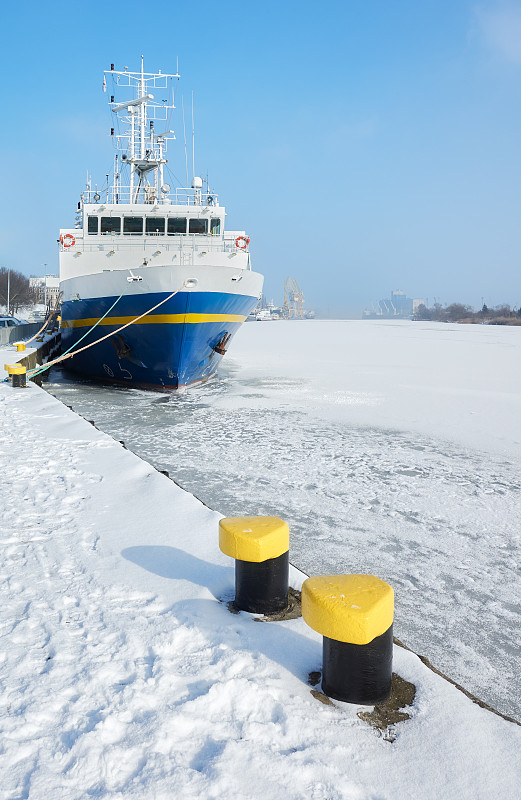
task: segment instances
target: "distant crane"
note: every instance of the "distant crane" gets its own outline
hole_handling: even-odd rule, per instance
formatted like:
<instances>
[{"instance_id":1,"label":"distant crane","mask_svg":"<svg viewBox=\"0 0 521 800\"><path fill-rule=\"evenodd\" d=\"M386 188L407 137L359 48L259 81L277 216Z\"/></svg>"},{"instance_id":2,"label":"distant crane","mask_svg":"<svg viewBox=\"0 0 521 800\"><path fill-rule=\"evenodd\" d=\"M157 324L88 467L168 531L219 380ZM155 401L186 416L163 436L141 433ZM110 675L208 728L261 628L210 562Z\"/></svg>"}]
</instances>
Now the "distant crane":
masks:
<instances>
[{"instance_id":1,"label":"distant crane","mask_svg":"<svg viewBox=\"0 0 521 800\"><path fill-rule=\"evenodd\" d=\"M289 277L285 279L284 286L284 294L283 317L287 319L305 319L304 306L304 295L297 281Z\"/></svg>"}]
</instances>

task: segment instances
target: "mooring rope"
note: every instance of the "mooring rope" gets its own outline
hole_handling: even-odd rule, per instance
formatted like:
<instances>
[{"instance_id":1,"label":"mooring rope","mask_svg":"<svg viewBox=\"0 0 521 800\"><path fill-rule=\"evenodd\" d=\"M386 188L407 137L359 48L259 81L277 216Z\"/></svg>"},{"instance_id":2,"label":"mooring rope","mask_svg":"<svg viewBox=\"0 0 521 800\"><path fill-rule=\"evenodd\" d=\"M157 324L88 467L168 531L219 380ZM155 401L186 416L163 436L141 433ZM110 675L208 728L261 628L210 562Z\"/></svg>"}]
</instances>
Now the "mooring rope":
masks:
<instances>
[{"instance_id":1,"label":"mooring rope","mask_svg":"<svg viewBox=\"0 0 521 800\"><path fill-rule=\"evenodd\" d=\"M71 352L71 348L65 353L41 367L33 369L27 373L28 377L32 377L43 372L52 366L73 357L77 354L84 351L105 340L115 335L154 311L173 297L186 286L186 280L181 286L165 298L142 314L92 343L86 345L78 350ZM77 342L72 346L75 346L103 320L111 310L110 308L103 317L98 320L94 326ZM112 307L113 308L123 295L121 295L115 302Z\"/></svg>"},{"instance_id":2,"label":"mooring rope","mask_svg":"<svg viewBox=\"0 0 521 800\"><path fill-rule=\"evenodd\" d=\"M101 318L97 320L93 326L76 342L63 353L60 355L63 357L69 353L85 338L89 335L112 310L119 301L124 296L125 292L120 295L109 309L105 313ZM28 372L28 376L32 377L45 371L51 362L48 362L48 364L34 368Z\"/></svg>"},{"instance_id":3,"label":"mooring rope","mask_svg":"<svg viewBox=\"0 0 521 800\"><path fill-rule=\"evenodd\" d=\"M35 334L29 339L23 342L26 346L40 335L45 329L57 313L59 309L59 304L63 293L61 291L56 299L55 306L53 310L50 314L45 320L43 325L36 334Z\"/></svg>"}]
</instances>

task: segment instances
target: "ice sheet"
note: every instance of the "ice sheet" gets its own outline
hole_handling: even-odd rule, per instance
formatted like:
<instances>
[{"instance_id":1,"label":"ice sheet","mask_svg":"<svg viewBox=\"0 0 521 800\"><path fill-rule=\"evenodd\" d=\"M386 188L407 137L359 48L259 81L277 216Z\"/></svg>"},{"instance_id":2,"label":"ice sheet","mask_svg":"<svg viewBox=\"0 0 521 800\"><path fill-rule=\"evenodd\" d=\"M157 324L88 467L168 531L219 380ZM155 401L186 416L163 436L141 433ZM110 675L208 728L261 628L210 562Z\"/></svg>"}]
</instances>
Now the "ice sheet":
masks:
<instances>
[{"instance_id":1,"label":"ice sheet","mask_svg":"<svg viewBox=\"0 0 521 800\"><path fill-rule=\"evenodd\" d=\"M309 573L357 571L373 573L391 582L397 593L396 634L454 678L501 711L521 717L518 632L521 624L519 519L521 510L520 473L521 411L521 329L424 323L332 321L248 323L237 336L216 382L172 397L60 382L49 387L79 411L173 477L222 514L277 514L290 522L293 561Z\"/></svg>"}]
</instances>

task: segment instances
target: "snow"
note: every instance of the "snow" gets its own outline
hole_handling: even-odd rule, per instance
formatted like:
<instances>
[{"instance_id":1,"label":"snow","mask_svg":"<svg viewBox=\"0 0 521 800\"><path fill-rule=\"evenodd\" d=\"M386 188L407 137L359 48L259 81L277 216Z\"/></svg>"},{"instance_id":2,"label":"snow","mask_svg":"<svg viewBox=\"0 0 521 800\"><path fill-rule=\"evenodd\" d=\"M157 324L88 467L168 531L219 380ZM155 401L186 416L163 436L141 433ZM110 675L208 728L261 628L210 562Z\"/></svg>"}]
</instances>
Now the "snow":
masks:
<instances>
[{"instance_id":1,"label":"snow","mask_svg":"<svg viewBox=\"0 0 521 800\"><path fill-rule=\"evenodd\" d=\"M265 623L248 614L231 615L226 602L233 597L233 562L218 551L218 514L34 385L22 391L0 383L0 415L3 476L0 488L3 592L0 610L1 748L0 797L11 800L98 798L293 798L369 800L400 798L517 798L521 776L521 728L481 708L423 665L415 655L395 646L394 669L418 688L410 719L397 725L393 744L357 717L360 708L338 703L326 707L311 696L307 673L321 667L321 639L301 620ZM254 345L247 326L232 355L240 369L241 348ZM220 396L220 401L237 405L237 397ZM303 577L293 570L292 583L296 586Z\"/></svg>"},{"instance_id":2,"label":"snow","mask_svg":"<svg viewBox=\"0 0 521 800\"><path fill-rule=\"evenodd\" d=\"M521 348L521 331L513 327L466 325L401 321L317 321L276 322L263 332L250 322L233 341L229 354L241 367L241 380L268 375L288 381L286 402L326 418L417 432L506 456L519 456L521 441L520 407L521 401L521 372L517 369Z\"/></svg>"},{"instance_id":3,"label":"snow","mask_svg":"<svg viewBox=\"0 0 521 800\"><path fill-rule=\"evenodd\" d=\"M437 667L498 710L521 720L521 674L519 670L519 637L521 609L519 598L521 483L520 477L521 403L521 329L429 323L313 320L246 324L234 340L217 381L173 397L73 383L52 378L49 388L86 417L158 468L168 470L183 487L226 516L256 513L280 516L290 524L293 562L308 573L373 573L389 582L396 591L396 635L418 653L426 654Z\"/></svg>"}]
</instances>

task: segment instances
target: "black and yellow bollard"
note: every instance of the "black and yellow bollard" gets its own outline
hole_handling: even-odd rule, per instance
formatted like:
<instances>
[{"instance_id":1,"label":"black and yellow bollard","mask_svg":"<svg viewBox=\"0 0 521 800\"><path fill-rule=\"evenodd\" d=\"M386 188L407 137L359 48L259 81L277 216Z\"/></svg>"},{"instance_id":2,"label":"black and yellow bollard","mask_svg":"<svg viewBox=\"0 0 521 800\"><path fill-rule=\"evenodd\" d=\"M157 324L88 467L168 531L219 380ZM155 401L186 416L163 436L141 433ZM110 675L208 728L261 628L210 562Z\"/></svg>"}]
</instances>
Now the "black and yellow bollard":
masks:
<instances>
[{"instance_id":1,"label":"black and yellow bollard","mask_svg":"<svg viewBox=\"0 0 521 800\"><path fill-rule=\"evenodd\" d=\"M289 527L281 518L267 516L223 518L219 524L219 545L222 552L235 559L235 604L239 609L253 613L270 614L284 610L288 604L289 562Z\"/></svg>"},{"instance_id":2,"label":"black and yellow bollard","mask_svg":"<svg viewBox=\"0 0 521 800\"><path fill-rule=\"evenodd\" d=\"M308 625L323 636L322 691L332 698L355 704L373 705L389 698L391 692L394 600L394 590L386 583L373 575L332 575L308 578L302 586L302 615Z\"/></svg>"},{"instance_id":3,"label":"black and yellow bollard","mask_svg":"<svg viewBox=\"0 0 521 800\"><path fill-rule=\"evenodd\" d=\"M26 367L21 365L17 365L10 367L10 373L9 373L12 377L12 384L13 388L26 388L27 385L26 380Z\"/></svg>"}]
</instances>

